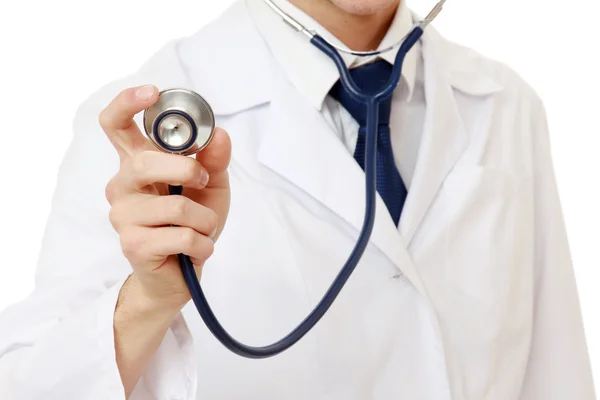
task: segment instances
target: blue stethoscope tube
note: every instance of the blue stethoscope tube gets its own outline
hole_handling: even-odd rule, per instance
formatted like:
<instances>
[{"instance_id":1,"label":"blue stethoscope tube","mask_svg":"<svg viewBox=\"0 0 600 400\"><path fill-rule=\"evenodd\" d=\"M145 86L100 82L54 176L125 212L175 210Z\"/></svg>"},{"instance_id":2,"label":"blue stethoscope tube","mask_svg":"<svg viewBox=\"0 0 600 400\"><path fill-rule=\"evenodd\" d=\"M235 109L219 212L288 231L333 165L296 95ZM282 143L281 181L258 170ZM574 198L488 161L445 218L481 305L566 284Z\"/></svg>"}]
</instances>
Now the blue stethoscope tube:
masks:
<instances>
[{"instance_id":1,"label":"blue stethoscope tube","mask_svg":"<svg viewBox=\"0 0 600 400\"><path fill-rule=\"evenodd\" d=\"M263 347L248 346L234 339L223 327L217 319L207 301L197 277L194 266L188 256L179 253L178 257L183 275L194 303L208 329L225 347L234 353L243 357L255 359L267 358L279 354L294 345L313 328L329 309L351 275L367 247L374 224L376 208L376 160L379 105L381 101L391 96L399 81L405 56L420 38L423 34L423 28L416 26L399 48L391 76L385 88L375 94L365 93L358 88L350 76L350 72L338 52L320 36L316 35L311 39L311 43L332 59L339 71L342 84L354 99L367 106L365 164L366 186L366 210L362 228L356 244L345 264L322 299L309 315L289 334L277 342ZM169 186L170 194L182 194L184 189L180 186Z\"/></svg>"}]
</instances>

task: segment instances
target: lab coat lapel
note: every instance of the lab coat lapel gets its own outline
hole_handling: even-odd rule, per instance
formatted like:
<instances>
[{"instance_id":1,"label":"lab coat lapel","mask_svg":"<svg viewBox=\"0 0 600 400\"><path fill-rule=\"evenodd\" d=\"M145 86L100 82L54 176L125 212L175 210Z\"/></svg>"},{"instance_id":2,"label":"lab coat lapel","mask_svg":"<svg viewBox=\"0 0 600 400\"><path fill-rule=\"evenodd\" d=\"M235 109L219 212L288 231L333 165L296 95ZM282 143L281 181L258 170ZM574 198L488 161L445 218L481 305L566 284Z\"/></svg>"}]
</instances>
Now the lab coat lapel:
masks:
<instances>
[{"instance_id":1,"label":"lab coat lapel","mask_svg":"<svg viewBox=\"0 0 600 400\"><path fill-rule=\"evenodd\" d=\"M414 176L404 208L399 229L406 242L410 243L418 227L425 215L444 179L465 147L467 137L457 109L452 88L444 73L443 60L439 60L436 52L429 41L423 39L424 79L425 96L427 106L423 134L417 160Z\"/></svg>"},{"instance_id":2,"label":"lab coat lapel","mask_svg":"<svg viewBox=\"0 0 600 400\"><path fill-rule=\"evenodd\" d=\"M427 106L422 139L414 175L398 228L408 247L448 174L468 145L468 136L460 114L454 90L458 89L470 95L487 95L501 89L498 85L476 71L471 74L467 71L461 70L462 66L454 65L455 57L445 41L431 26L425 31L422 41L425 97Z\"/></svg>"},{"instance_id":3,"label":"lab coat lapel","mask_svg":"<svg viewBox=\"0 0 600 400\"><path fill-rule=\"evenodd\" d=\"M355 229L357 236L362 226L365 207L365 182L364 173L348 150L332 130L319 111L315 109L283 78L279 91L272 100L268 120L260 145L258 156L259 162L298 187L338 215ZM378 196L376 216L371 242L391 260L396 266L419 290L422 286L401 238L382 200ZM390 271L391 276L396 275L398 271Z\"/></svg>"}]
</instances>

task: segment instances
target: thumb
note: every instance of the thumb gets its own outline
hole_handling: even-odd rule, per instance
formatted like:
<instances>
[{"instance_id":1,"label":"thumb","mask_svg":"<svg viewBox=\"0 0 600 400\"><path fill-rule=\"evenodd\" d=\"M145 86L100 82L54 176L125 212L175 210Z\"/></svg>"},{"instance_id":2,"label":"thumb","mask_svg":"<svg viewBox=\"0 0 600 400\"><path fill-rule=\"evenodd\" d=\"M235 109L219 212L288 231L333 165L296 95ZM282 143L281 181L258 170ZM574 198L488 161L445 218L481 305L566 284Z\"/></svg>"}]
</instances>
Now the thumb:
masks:
<instances>
[{"instance_id":1,"label":"thumb","mask_svg":"<svg viewBox=\"0 0 600 400\"><path fill-rule=\"evenodd\" d=\"M224 129L216 128L212 139L208 146L196 154L196 160L209 172L209 182L206 188L224 188L228 187L227 169L229 165L231 157L231 141L227 132Z\"/></svg>"}]
</instances>

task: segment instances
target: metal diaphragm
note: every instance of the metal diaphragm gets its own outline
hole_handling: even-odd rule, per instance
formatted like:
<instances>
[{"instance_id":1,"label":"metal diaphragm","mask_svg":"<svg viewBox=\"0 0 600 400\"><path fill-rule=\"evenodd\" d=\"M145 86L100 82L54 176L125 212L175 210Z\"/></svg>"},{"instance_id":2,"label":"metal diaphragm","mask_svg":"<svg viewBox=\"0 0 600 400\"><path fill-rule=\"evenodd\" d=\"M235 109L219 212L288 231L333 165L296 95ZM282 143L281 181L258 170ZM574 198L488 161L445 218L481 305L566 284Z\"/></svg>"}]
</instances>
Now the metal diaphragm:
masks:
<instances>
[{"instance_id":1,"label":"metal diaphragm","mask_svg":"<svg viewBox=\"0 0 600 400\"><path fill-rule=\"evenodd\" d=\"M148 138L162 151L175 154L190 155L198 152L206 147L210 142L214 134L215 122L213 111L207 101L195 92L189 90L176 88L161 91L157 102L144 111L143 120L144 129Z\"/></svg>"}]
</instances>

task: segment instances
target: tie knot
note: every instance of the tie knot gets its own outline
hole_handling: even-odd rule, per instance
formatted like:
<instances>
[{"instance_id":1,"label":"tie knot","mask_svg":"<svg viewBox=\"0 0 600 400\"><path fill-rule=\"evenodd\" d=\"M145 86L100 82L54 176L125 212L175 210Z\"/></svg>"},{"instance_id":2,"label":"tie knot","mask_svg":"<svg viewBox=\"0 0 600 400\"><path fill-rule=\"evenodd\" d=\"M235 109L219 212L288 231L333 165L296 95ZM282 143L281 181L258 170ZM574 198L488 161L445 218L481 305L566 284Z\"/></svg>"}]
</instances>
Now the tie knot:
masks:
<instances>
[{"instance_id":1,"label":"tie knot","mask_svg":"<svg viewBox=\"0 0 600 400\"><path fill-rule=\"evenodd\" d=\"M374 94L381 90L388 81L394 68L384 60L380 60L351 70L350 74L358 88L368 93ZM339 80L330 91L330 95L342 105L363 128L366 124L366 105L353 99L343 86ZM379 110L379 125L388 125L391 111L391 96L380 103Z\"/></svg>"}]
</instances>

